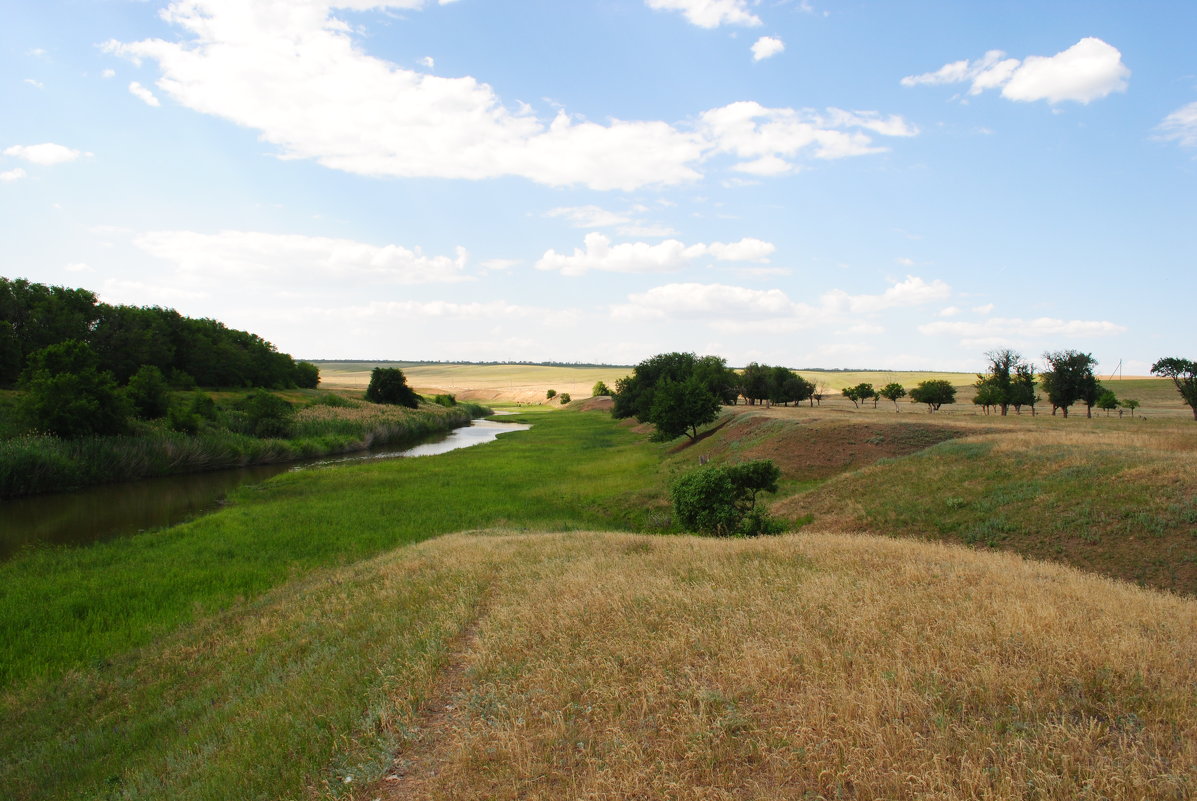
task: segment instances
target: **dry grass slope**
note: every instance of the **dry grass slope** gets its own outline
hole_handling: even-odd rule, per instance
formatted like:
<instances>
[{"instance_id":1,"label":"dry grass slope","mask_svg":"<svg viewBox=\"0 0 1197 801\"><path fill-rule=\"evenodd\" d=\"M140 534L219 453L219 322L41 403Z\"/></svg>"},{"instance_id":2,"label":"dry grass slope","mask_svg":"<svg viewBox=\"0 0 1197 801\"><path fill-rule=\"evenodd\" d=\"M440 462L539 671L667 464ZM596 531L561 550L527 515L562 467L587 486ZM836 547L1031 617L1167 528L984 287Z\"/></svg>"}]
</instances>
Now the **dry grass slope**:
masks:
<instances>
[{"instance_id":1,"label":"dry grass slope","mask_svg":"<svg viewBox=\"0 0 1197 801\"><path fill-rule=\"evenodd\" d=\"M397 561L448 562L465 571L492 570L489 595L474 644L463 653L455 690L437 717L403 721L408 739L395 758L399 773L357 793L357 798L484 799L634 798L647 799L1185 799L1197 792L1197 602L1144 590L1061 567L933 544L823 533L755 541L720 541L605 534L449 536L396 555Z\"/></svg>"}]
</instances>

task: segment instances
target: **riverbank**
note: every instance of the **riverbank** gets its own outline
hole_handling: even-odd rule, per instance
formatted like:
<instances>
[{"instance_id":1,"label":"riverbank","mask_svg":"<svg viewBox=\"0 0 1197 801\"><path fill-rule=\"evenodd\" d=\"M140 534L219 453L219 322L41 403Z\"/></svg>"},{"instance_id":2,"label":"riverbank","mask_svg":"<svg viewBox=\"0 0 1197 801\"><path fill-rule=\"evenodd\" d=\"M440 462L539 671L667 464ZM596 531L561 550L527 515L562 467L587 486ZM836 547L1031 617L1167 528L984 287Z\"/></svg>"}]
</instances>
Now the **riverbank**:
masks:
<instances>
[{"instance_id":1,"label":"riverbank","mask_svg":"<svg viewBox=\"0 0 1197 801\"><path fill-rule=\"evenodd\" d=\"M418 409L367 403L339 398L335 403L314 402L295 412L289 437L262 438L216 426L191 434L171 430L164 420L139 424L133 435L95 436L69 440L42 434L27 434L0 440L0 499L71 490L82 487L156 477L278 463L348 453L412 440L465 425L475 418L490 414L490 409L479 404L463 403L448 407L424 402Z\"/></svg>"}]
</instances>

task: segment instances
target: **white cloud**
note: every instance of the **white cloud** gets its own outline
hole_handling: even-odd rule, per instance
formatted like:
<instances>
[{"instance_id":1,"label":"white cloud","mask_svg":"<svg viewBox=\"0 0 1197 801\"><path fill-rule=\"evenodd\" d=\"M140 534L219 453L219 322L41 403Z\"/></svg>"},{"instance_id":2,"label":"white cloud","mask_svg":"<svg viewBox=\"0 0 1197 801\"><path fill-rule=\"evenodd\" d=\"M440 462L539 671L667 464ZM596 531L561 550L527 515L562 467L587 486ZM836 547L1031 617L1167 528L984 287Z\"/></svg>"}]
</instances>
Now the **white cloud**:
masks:
<instances>
[{"instance_id":1,"label":"white cloud","mask_svg":"<svg viewBox=\"0 0 1197 801\"><path fill-rule=\"evenodd\" d=\"M993 303L986 304L972 307L972 311L978 314L985 315L989 315L994 310L995 306Z\"/></svg>"},{"instance_id":2,"label":"white cloud","mask_svg":"<svg viewBox=\"0 0 1197 801\"><path fill-rule=\"evenodd\" d=\"M908 276L903 281L896 283L880 295L851 295L841 290L832 290L821 297L822 306L827 309L854 314L877 312L891 308L916 306L950 297L952 289L944 282L937 279L929 283L917 276Z\"/></svg>"},{"instance_id":3,"label":"white cloud","mask_svg":"<svg viewBox=\"0 0 1197 801\"><path fill-rule=\"evenodd\" d=\"M27 172L21 168L15 168L8 171L0 172L0 182L11 182L19 180L27 176Z\"/></svg>"},{"instance_id":4,"label":"white cloud","mask_svg":"<svg viewBox=\"0 0 1197 801\"><path fill-rule=\"evenodd\" d=\"M30 78L26 78L23 82L37 89L44 89L44 83L36 79Z\"/></svg>"},{"instance_id":5,"label":"white cloud","mask_svg":"<svg viewBox=\"0 0 1197 801\"><path fill-rule=\"evenodd\" d=\"M717 330L726 333L789 333L838 322L852 321L856 325L874 325L858 319L860 315L875 314L889 309L922 305L943 296L951 290L941 281L926 282L921 278L909 277L879 295L851 295L839 289L823 294L817 304L794 301L779 289L760 290L720 284L673 283L628 296L628 302L611 308L613 317L629 319L702 319Z\"/></svg>"},{"instance_id":6,"label":"white cloud","mask_svg":"<svg viewBox=\"0 0 1197 801\"><path fill-rule=\"evenodd\" d=\"M634 224L632 225L624 225L617 228L617 232L622 236L646 238L660 238L678 235L677 230L669 226L664 225L642 224Z\"/></svg>"},{"instance_id":7,"label":"white cloud","mask_svg":"<svg viewBox=\"0 0 1197 801\"><path fill-rule=\"evenodd\" d=\"M763 317L770 318L790 315L796 306L780 289L762 290L719 284L678 283L656 287L645 292L629 296L627 304L613 308L612 315L618 318L686 318L719 319L739 318L751 320Z\"/></svg>"},{"instance_id":8,"label":"white cloud","mask_svg":"<svg viewBox=\"0 0 1197 801\"><path fill-rule=\"evenodd\" d=\"M153 107L160 107L160 101L151 91L138 82L134 81L129 84L128 89L129 92L147 104Z\"/></svg>"},{"instance_id":9,"label":"white cloud","mask_svg":"<svg viewBox=\"0 0 1197 801\"><path fill-rule=\"evenodd\" d=\"M915 261L908 257L900 257L896 259L896 263L907 267L911 267L915 265Z\"/></svg>"},{"instance_id":10,"label":"white cloud","mask_svg":"<svg viewBox=\"0 0 1197 801\"><path fill-rule=\"evenodd\" d=\"M282 157L312 159L329 168L368 176L478 179L515 175L550 186L584 185L599 191L673 185L698 179L713 156L729 152L754 165L739 167L760 174L786 171L780 160L792 158L805 148L817 159L879 152L868 134L905 136L916 131L899 117L882 118L877 113L768 109L754 103L710 110L687 122L605 120L601 125L560 111L551 120L539 118L530 107L508 108L491 86L472 77L446 78L402 67L367 54L355 40L352 28L332 15L333 9L420 8L421 0L297 0L284 4L255 0L174 0L163 13L164 19L191 34L179 41L106 42L105 50L137 62L154 60L162 72L155 87L182 105L258 131L262 139L276 146ZM732 21L747 6L740 0L677 1L676 8L704 20Z\"/></svg>"},{"instance_id":11,"label":"white cloud","mask_svg":"<svg viewBox=\"0 0 1197 801\"><path fill-rule=\"evenodd\" d=\"M86 263L82 262L76 262L65 265L65 269L69 272L89 272L94 271L92 267Z\"/></svg>"},{"instance_id":12,"label":"white cloud","mask_svg":"<svg viewBox=\"0 0 1197 801\"><path fill-rule=\"evenodd\" d=\"M51 143L44 143L28 146L14 145L7 148L3 151L4 155L20 158L32 163L44 166L51 166L73 161L84 155L92 155L62 145Z\"/></svg>"},{"instance_id":13,"label":"white cloud","mask_svg":"<svg viewBox=\"0 0 1197 801\"><path fill-rule=\"evenodd\" d=\"M942 309L938 312L938 316L945 317L950 317L957 316L963 312L961 308L954 306L950 306Z\"/></svg>"},{"instance_id":14,"label":"white cloud","mask_svg":"<svg viewBox=\"0 0 1197 801\"><path fill-rule=\"evenodd\" d=\"M809 148L816 158L829 159L883 152L888 148L876 146L861 129L888 136L914 136L918 129L896 115L884 118L875 112L852 112L831 108L822 114L809 109L767 108L753 101L740 101L702 113L700 117L701 131L721 150L746 160L735 166L738 170L758 175L783 173L790 164L786 160Z\"/></svg>"},{"instance_id":15,"label":"white cloud","mask_svg":"<svg viewBox=\"0 0 1197 801\"><path fill-rule=\"evenodd\" d=\"M102 71L101 77L105 79L110 79L116 77L116 71L110 68Z\"/></svg>"},{"instance_id":16,"label":"white cloud","mask_svg":"<svg viewBox=\"0 0 1197 801\"><path fill-rule=\"evenodd\" d=\"M421 65L430 69L435 68L435 60L432 56L427 56L420 59L419 62Z\"/></svg>"},{"instance_id":17,"label":"white cloud","mask_svg":"<svg viewBox=\"0 0 1197 801\"><path fill-rule=\"evenodd\" d=\"M553 209L546 213L547 217L563 218L576 228L595 228L610 227L633 222L630 217L592 205L573 207L561 207Z\"/></svg>"},{"instance_id":18,"label":"white cloud","mask_svg":"<svg viewBox=\"0 0 1197 801\"><path fill-rule=\"evenodd\" d=\"M918 326L918 331L929 336L951 336L974 341L984 338L1000 341L1048 336L1066 336L1077 337L1106 336L1126 332L1126 327L1107 321L1064 320L1044 317L1029 320L1018 318L993 318L978 322L933 322Z\"/></svg>"},{"instance_id":19,"label":"white cloud","mask_svg":"<svg viewBox=\"0 0 1197 801\"><path fill-rule=\"evenodd\" d=\"M1023 60L1009 58L1000 50L989 51L980 59L973 61L964 60L950 63L933 72L904 77L900 84L907 86L970 83L969 94L976 95L985 90L1001 88L1002 96L1017 101L1045 100L1052 104L1070 100L1084 104L1127 89L1130 70L1122 63L1120 51L1102 40L1087 36L1068 49L1049 57L1029 56Z\"/></svg>"},{"instance_id":20,"label":"white cloud","mask_svg":"<svg viewBox=\"0 0 1197 801\"><path fill-rule=\"evenodd\" d=\"M1197 102L1192 102L1178 109L1167 116L1156 129L1160 132L1156 138L1167 141L1174 141L1185 147L1197 147Z\"/></svg>"},{"instance_id":21,"label":"white cloud","mask_svg":"<svg viewBox=\"0 0 1197 801\"><path fill-rule=\"evenodd\" d=\"M705 28L715 28L725 24L743 25L752 27L762 24L760 19L748 10L748 3L744 0L646 0L648 6L655 10L680 11L690 23Z\"/></svg>"},{"instance_id":22,"label":"white cloud","mask_svg":"<svg viewBox=\"0 0 1197 801\"><path fill-rule=\"evenodd\" d=\"M784 42L779 38L771 36L762 36L752 45L751 50L753 56L753 60L758 62L779 54L785 50Z\"/></svg>"},{"instance_id":23,"label":"white cloud","mask_svg":"<svg viewBox=\"0 0 1197 801\"><path fill-rule=\"evenodd\" d=\"M509 259L495 258L482 261L479 265L484 269L490 271L500 271L507 270L522 263L521 259Z\"/></svg>"},{"instance_id":24,"label":"white cloud","mask_svg":"<svg viewBox=\"0 0 1197 801\"><path fill-rule=\"evenodd\" d=\"M629 242L612 245L610 238L598 232L591 232L584 237L584 250L575 248L572 254L566 255L551 249L535 264L537 269L549 271L554 270L570 276L582 275L590 270L623 273L659 273L676 271L702 257L710 257L723 261L742 261L765 262L775 249L773 244L752 238L746 238L734 243L686 244L673 238L653 245L645 242Z\"/></svg>"},{"instance_id":25,"label":"white cloud","mask_svg":"<svg viewBox=\"0 0 1197 801\"><path fill-rule=\"evenodd\" d=\"M463 281L467 255L460 247L454 256L426 256L419 247L412 249L392 244L380 246L350 240L298 235L284 235L246 231L223 231L214 235L183 231L155 231L136 236L133 243L147 253L175 264L183 274L200 283L223 282L232 277L239 281L262 280L287 282L335 279L341 281L357 280L374 284L387 283L408 285Z\"/></svg>"}]
</instances>

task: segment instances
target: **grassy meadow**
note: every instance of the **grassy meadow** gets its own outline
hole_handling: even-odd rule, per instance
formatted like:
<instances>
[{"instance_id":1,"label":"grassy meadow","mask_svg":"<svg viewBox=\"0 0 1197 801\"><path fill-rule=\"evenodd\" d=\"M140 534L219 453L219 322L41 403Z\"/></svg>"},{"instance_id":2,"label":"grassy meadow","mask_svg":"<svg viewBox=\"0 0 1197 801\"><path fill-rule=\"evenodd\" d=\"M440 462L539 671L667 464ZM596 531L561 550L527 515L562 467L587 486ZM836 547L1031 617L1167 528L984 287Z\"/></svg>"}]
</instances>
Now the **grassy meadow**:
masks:
<instances>
[{"instance_id":1,"label":"grassy meadow","mask_svg":"<svg viewBox=\"0 0 1197 801\"><path fill-rule=\"evenodd\" d=\"M119 798L241 799L768 798L1186 799L1197 794L1197 426L1167 409L1155 414L1144 394L1145 419L944 414L903 406L735 407L694 442L650 443L643 426L561 406L519 409L533 429L443 456L301 471L238 491L223 510L187 524L86 548L33 551L0 566L0 788L12 799ZM677 535L666 495L671 478L700 464L771 457L782 469L781 491L767 503L796 533L755 540L713 540Z\"/></svg>"}]
</instances>

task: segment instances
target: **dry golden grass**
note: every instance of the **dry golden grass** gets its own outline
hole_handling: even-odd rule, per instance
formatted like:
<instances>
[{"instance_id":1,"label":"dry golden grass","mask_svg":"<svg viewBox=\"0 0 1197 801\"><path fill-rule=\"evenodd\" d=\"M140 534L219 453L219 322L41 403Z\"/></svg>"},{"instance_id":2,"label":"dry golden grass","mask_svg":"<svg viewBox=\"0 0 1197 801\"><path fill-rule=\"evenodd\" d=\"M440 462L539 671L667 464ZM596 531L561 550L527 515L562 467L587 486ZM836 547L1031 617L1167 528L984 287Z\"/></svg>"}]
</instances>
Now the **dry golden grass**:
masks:
<instances>
[{"instance_id":1,"label":"dry golden grass","mask_svg":"<svg viewBox=\"0 0 1197 801\"><path fill-rule=\"evenodd\" d=\"M602 368L526 365L468 365L437 364L400 366L412 387L422 394L453 394L460 400L484 402L545 403L547 389L554 389L559 393L568 393L574 398L589 397L594 384L600 379L613 388L618 379L630 374L631 368ZM368 385L372 368L376 366L396 366L377 363L345 362L321 364L321 386L326 388L363 389Z\"/></svg>"},{"instance_id":2,"label":"dry golden grass","mask_svg":"<svg viewBox=\"0 0 1197 801\"><path fill-rule=\"evenodd\" d=\"M483 799L833 799L1186 799L1197 790L1197 602L1144 590L1061 567L935 544L823 533L749 542L607 534L450 536L395 554L398 562L445 563L490 575L490 590L473 641L459 656L452 694L436 716L400 722L409 737L395 760L405 775L362 789L358 798Z\"/></svg>"}]
</instances>

